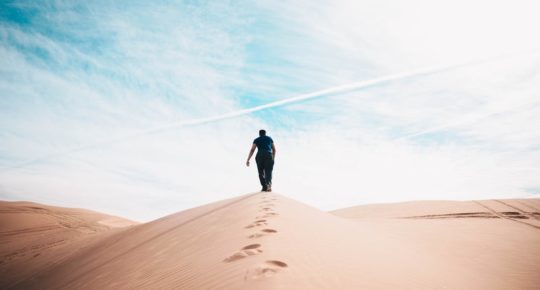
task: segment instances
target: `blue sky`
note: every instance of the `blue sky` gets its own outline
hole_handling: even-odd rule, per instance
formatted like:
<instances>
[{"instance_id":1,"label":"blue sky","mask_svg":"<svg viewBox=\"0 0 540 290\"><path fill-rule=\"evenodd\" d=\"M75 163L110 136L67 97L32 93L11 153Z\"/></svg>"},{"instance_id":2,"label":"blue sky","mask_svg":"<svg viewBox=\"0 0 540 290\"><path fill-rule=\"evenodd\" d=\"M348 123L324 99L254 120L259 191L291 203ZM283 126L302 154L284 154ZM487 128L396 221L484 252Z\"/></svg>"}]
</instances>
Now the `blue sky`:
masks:
<instances>
[{"instance_id":1,"label":"blue sky","mask_svg":"<svg viewBox=\"0 0 540 290\"><path fill-rule=\"evenodd\" d=\"M255 167L246 168L244 164L251 142L260 128L266 128L277 144L274 190L325 210L365 203L426 199L467 199L524 197L538 196L540 169L540 41L535 30L540 24L533 1L341 1L151 1L132 1L129 5L100 1L1 1L0 10L0 199L25 200L94 209L145 221L190 207L260 189Z\"/></svg>"}]
</instances>

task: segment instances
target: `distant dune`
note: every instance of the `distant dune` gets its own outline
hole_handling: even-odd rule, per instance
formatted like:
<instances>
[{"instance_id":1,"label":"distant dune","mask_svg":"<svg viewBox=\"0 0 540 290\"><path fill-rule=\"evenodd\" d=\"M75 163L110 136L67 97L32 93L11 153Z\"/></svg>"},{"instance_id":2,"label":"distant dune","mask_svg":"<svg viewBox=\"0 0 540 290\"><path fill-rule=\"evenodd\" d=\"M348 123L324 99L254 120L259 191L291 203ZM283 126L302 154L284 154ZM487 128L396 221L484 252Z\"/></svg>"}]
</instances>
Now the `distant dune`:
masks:
<instances>
[{"instance_id":1,"label":"distant dune","mask_svg":"<svg viewBox=\"0 0 540 290\"><path fill-rule=\"evenodd\" d=\"M397 218L401 217L414 218L452 218L467 217L504 218L531 219L533 225L540 219L540 199L514 199L510 200L504 199L501 200L454 201L438 200L414 201L395 203L369 204L336 210L331 212L336 215L347 218Z\"/></svg>"},{"instance_id":2,"label":"distant dune","mask_svg":"<svg viewBox=\"0 0 540 290\"><path fill-rule=\"evenodd\" d=\"M249 194L180 212L148 223L136 225L132 221L80 209L68 209L28 203L0 202L0 265L0 289L540 289L540 199L485 200L479 201L420 201L389 204L362 205L326 213L279 194L262 192Z\"/></svg>"}]
</instances>

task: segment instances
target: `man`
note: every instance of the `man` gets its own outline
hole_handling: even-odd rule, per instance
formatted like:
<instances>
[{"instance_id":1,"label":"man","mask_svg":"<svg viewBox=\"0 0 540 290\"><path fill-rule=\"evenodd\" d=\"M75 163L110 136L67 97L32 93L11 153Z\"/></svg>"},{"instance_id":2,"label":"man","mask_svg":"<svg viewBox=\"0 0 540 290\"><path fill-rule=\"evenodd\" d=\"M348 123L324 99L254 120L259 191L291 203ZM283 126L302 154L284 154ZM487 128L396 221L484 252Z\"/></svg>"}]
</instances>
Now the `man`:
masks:
<instances>
[{"instance_id":1,"label":"man","mask_svg":"<svg viewBox=\"0 0 540 290\"><path fill-rule=\"evenodd\" d=\"M259 177L260 182L262 186L262 191L271 191L272 173L274 162L276 150L272 139L270 136L266 136L266 130L260 130L258 138L254 139L246 164L249 168L251 158L256 148L258 149L255 159L256 160Z\"/></svg>"}]
</instances>

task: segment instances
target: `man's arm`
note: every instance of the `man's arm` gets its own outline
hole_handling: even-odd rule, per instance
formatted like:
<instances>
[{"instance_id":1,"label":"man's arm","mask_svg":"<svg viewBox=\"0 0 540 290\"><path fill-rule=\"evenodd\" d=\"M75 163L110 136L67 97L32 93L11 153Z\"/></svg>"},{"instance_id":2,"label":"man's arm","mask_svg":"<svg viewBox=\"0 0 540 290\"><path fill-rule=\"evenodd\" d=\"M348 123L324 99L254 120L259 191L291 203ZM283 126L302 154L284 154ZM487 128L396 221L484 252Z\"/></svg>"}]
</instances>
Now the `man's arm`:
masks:
<instances>
[{"instance_id":1,"label":"man's arm","mask_svg":"<svg viewBox=\"0 0 540 290\"><path fill-rule=\"evenodd\" d=\"M246 162L246 166L250 167L249 166L250 164L250 160L256 148L256 144L254 144L256 143L252 144L252 146L250 150L248 158Z\"/></svg>"},{"instance_id":2,"label":"man's arm","mask_svg":"<svg viewBox=\"0 0 540 290\"><path fill-rule=\"evenodd\" d=\"M276 149L274 144L272 142L272 152L273 160L275 160Z\"/></svg>"}]
</instances>

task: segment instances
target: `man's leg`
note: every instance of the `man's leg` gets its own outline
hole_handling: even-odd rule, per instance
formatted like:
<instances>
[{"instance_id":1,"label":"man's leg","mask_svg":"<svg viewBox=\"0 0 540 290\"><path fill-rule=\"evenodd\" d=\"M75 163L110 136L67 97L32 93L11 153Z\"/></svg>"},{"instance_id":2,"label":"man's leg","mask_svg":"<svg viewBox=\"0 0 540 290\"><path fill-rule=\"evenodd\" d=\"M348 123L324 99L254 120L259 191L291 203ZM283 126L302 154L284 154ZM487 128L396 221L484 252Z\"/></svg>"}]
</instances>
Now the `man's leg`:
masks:
<instances>
[{"instance_id":1,"label":"man's leg","mask_svg":"<svg viewBox=\"0 0 540 290\"><path fill-rule=\"evenodd\" d=\"M257 155L255 159L256 161L258 172L260 182L262 186L262 190L266 192L267 186L265 179L264 164L264 159L261 159L260 156Z\"/></svg>"},{"instance_id":2,"label":"man's leg","mask_svg":"<svg viewBox=\"0 0 540 290\"><path fill-rule=\"evenodd\" d=\"M267 156L265 156L264 168L265 176L265 181L267 185L268 189L271 189L272 179L272 174L274 162L271 155Z\"/></svg>"}]
</instances>

